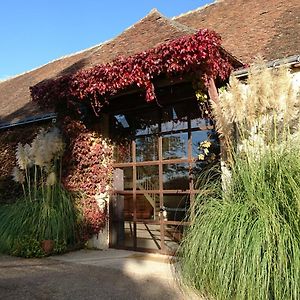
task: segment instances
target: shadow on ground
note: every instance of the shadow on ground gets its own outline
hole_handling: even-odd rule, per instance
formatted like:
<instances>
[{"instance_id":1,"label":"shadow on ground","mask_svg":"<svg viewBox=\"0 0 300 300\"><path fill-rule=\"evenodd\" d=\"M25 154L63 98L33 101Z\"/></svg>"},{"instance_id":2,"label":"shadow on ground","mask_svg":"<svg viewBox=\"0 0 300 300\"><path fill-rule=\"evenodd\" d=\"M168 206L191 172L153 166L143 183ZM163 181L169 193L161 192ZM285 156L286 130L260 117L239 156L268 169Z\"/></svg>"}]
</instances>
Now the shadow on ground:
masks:
<instances>
[{"instance_id":1,"label":"shadow on ground","mask_svg":"<svg viewBox=\"0 0 300 300\"><path fill-rule=\"evenodd\" d=\"M54 259L24 259L6 256L0 256L0 299L20 299L24 300L47 299L149 299L193 299L182 294L175 285L174 280L163 274L159 274L153 270L148 275L147 272L151 265L144 264L143 259L134 259L134 263L141 264L141 268L144 268L144 273L137 272L130 274L132 266L126 269L125 265L131 257L126 258L124 264L120 262L120 257L116 258L119 262L114 264L110 262L112 258L106 259L99 259L100 263L95 263L95 251L92 257L94 261L81 254L81 262L72 262L72 255L67 257L67 259Z\"/></svg>"}]
</instances>

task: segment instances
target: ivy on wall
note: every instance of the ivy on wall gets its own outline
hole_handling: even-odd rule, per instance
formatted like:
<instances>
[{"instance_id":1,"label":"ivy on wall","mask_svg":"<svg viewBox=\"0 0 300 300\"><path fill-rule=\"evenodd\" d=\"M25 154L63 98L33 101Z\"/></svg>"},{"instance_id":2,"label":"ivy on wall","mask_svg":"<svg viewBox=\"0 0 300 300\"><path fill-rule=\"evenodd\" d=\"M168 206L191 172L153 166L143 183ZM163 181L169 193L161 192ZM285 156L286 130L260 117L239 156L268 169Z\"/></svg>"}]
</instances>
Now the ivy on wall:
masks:
<instances>
[{"instance_id":1,"label":"ivy on wall","mask_svg":"<svg viewBox=\"0 0 300 300\"><path fill-rule=\"evenodd\" d=\"M108 101L109 97L129 88L134 87L142 88L145 92L145 97L148 102L152 101L156 98L153 82L154 79L163 74L171 78L181 76L187 74L193 74L205 83L211 78L219 78L224 79L228 77L231 70L230 58L222 48L220 37L213 31L206 29L202 29L195 34L186 36L160 45L156 47L129 57L119 57L111 63L96 66L92 68L81 70L76 73L60 77L56 79L43 82L31 88L32 99L41 105L47 107L51 106L55 107L61 101L72 103L74 101L88 101L92 106L97 115L101 109Z\"/></svg>"},{"instance_id":2,"label":"ivy on wall","mask_svg":"<svg viewBox=\"0 0 300 300\"><path fill-rule=\"evenodd\" d=\"M109 187L111 183L113 171L112 162L113 149L108 140L104 139L96 133L88 130L81 121L75 120L67 116L62 119L62 130L66 138L67 146L63 160L63 184L68 190L78 192L83 192L84 201L82 201L82 208L86 224L84 234L88 236L83 238L88 238L93 234L98 234L101 229L105 226L106 220L106 211L105 202L101 208L97 202L97 197L103 195L107 195Z\"/></svg>"}]
</instances>

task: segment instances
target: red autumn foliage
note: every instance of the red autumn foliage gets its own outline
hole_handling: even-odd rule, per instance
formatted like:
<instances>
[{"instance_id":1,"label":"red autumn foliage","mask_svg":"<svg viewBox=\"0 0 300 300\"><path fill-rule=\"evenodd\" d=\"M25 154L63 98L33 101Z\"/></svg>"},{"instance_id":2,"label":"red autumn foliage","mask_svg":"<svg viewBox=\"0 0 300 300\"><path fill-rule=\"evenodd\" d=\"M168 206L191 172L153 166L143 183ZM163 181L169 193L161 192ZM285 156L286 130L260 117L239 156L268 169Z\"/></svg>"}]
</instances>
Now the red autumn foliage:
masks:
<instances>
[{"instance_id":1,"label":"red autumn foliage","mask_svg":"<svg viewBox=\"0 0 300 300\"><path fill-rule=\"evenodd\" d=\"M94 234L98 234L100 230L104 228L106 223L106 219L107 209L101 210L99 207L95 198L93 197L87 197L82 204L82 209L84 217L85 227L85 236L83 236L83 239L87 240L89 238Z\"/></svg>"},{"instance_id":2,"label":"red autumn foliage","mask_svg":"<svg viewBox=\"0 0 300 300\"><path fill-rule=\"evenodd\" d=\"M95 133L88 130L81 121L74 120L69 117L65 117L62 123L62 130L67 142L67 148L63 160L63 185L69 190L77 192L81 190L84 194L82 205L82 209L86 223L88 237L92 234L96 234L104 227L106 220L106 209L100 210L94 195L107 192L107 187L110 183L112 178L112 159L113 151L112 147L108 145L107 141L99 136Z\"/></svg>"},{"instance_id":3,"label":"red autumn foliage","mask_svg":"<svg viewBox=\"0 0 300 300\"><path fill-rule=\"evenodd\" d=\"M110 63L79 71L74 74L63 76L54 80L43 82L31 88L31 91L33 100L39 102L41 106L51 106L55 107L61 101L72 103L75 100L88 101L92 106L96 115L107 102L110 96L114 95L123 90L136 86L145 90L145 96L147 101L151 101L155 99L155 94L153 80L163 74L171 78L181 76L187 74L193 74L207 83L208 78L215 78L219 77L223 79L227 78L232 68L228 56L221 46L221 39L213 30L201 29L196 34L187 36L162 44L157 47L126 58L120 57Z\"/></svg>"}]
</instances>

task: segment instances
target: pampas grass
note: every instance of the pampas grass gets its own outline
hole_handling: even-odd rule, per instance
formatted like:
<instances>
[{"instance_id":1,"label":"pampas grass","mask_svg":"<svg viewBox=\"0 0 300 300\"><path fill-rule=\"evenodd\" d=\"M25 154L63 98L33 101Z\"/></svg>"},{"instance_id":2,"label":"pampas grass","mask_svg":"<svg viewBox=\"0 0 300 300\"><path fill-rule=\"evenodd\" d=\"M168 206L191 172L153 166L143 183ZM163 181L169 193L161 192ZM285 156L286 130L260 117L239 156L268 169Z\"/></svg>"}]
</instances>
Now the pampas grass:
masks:
<instances>
[{"instance_id":1,"label":"pampas grass","mask_svg":"<svg viewBox=\"0 0 300 300\"><path fill-rule=\"evenodd\" d=\"M49 189L44 188L44 186L51 186L55 184L56 180L56 176L55 172L58 172L60 177L61 169L61 159L64 149L64 145L61 134L57 128L52 128L47 132L42 129L33 140L31 145L27 144L23 145L19 143L16 150L16 159L18 167L14 167L12 175L14 180L22 184L24 194L24 198L31 202L36 200L37 193L37 189L41 187L42 193L42 198L46 201L51 196L49 193Z\"/></svg>"},{"instance_id":2,"label":"pampas grass","mask_svg":"<svg viewBox=\"0 0 300 300\"><path fill-rule=\"evenodd\" d=\"M249 76L247 82L243 83L234 77L231 78L227 89L220 93L219 101L211 103L216 123L216 128L225 146L228 156L232 161L232 156L236 151L239 144L249 141L255 137L262 138L265 144L273 143L275 139L285 139L285 135L299 131L299 88L293 85L292 76L290 72L287 68L283 67L276 69L268 69L260 62L250 67Z\"/></svg>"},{"instance_id":3,"label":"pampas grass","mask_svg":"<svg viewBox=\"0 0 300 300\"><path fill-rule=\"evenodd\" d=\"M228 148L231 171L230 179L224 191L221 181L204 181L202 189L192 210L191 226L187 231L178 252L179 262L178 270L183 283L197 289L200 295L210 299L228 300L233 299L241 300L246 299L264 300L299 299L300 291L300 146L299 121L299 93L292 84L291 74L284 68L270 70L261 65L256 65L251 68L247 86L233 78L227 90L220 95L220 102L213 104L218 129Z\"/></svg>"},{"instance_id":4,"label":"pampas grass","mask_svg":"<svg viewBox=\"0 0 300 300\"><path fill-rule=\"evenodd\" d=\"M61 183L60 173L61 169L61 158L63 153L64 147L61 134L58 129L54 128L47 132L42 129L30 145L24 145L18 144L16 151L16 157L17 165L14 169L12 175L14 180L22 185L24 194L23 197L13 204L1 207L0 216L0 250L9 253L19 253L19 251L15 251L18 247L20 239L27 237L35 241L40 242L48 239L70 244L75 243L75 236L78 211L75 208L72 197L64 188Z\"/></svg>"},{"instance_id":5,"label":"pampas grass","mask_svg":"<svg viewBox=\"0 0 300 300\"><path fill-rule=\"evenodd\" d=\"M178 253L180 260L180 272L184 283L197 289L201 295L213 299L251 299L256 300L263 299L299 299L300 291L300 225L299 221L300 209L300 152L299 143L291 150L290 146L267 150L259 160L248 160L235 158L235 165L232 171L231 184L224 192L219 185L207 182L197 200L193 209L194 213L191 226L187 232Z\"/></svg>"}]
</instances>

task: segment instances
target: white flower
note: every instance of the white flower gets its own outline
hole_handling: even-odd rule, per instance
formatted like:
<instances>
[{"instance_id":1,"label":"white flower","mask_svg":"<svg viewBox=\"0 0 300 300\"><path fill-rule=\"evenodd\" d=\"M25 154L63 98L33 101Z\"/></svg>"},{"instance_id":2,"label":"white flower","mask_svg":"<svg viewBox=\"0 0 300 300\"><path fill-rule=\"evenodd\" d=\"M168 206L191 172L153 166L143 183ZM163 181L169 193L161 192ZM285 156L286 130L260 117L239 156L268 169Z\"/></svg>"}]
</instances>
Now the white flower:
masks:
<instances>
[{"instance_id":1,"label":"white flower","mask_svg":"<svg viewBox=\"0 0 300 300\"><path fill-rule=\"evenodd\" d=\"M21 172L19 168L15 167L14 168L12 173L13 179L14 181L19 183L23 184L25 180L24 174Z\"/></svg>"},{"instance_id":2,"label":"white flower","mask_svg":"<svg viewBox=\"0 0 300 300\"><path fill-rule=\"evenodd\" d=\"M62 140L62 137L57 128L52 128L49 132L41 131L32 142L32 151L33 157L35 164L41 167L49 167L50 163L55 157L59 157L62 155L64 148L64 144Z\"/></svg>"},{"instance_id":3,"label":"white flower","mask_svg":"<svg viewBox=\"0 0 300 300\"><path fill-rule=\"evenodd\" d=\"M17 163L20 169L23 170L27 168L32 166L31 153L31 149L29 145L27 144L23 147L21 143L18 143L16 153Z\"/></svg>"}]
</instances>

